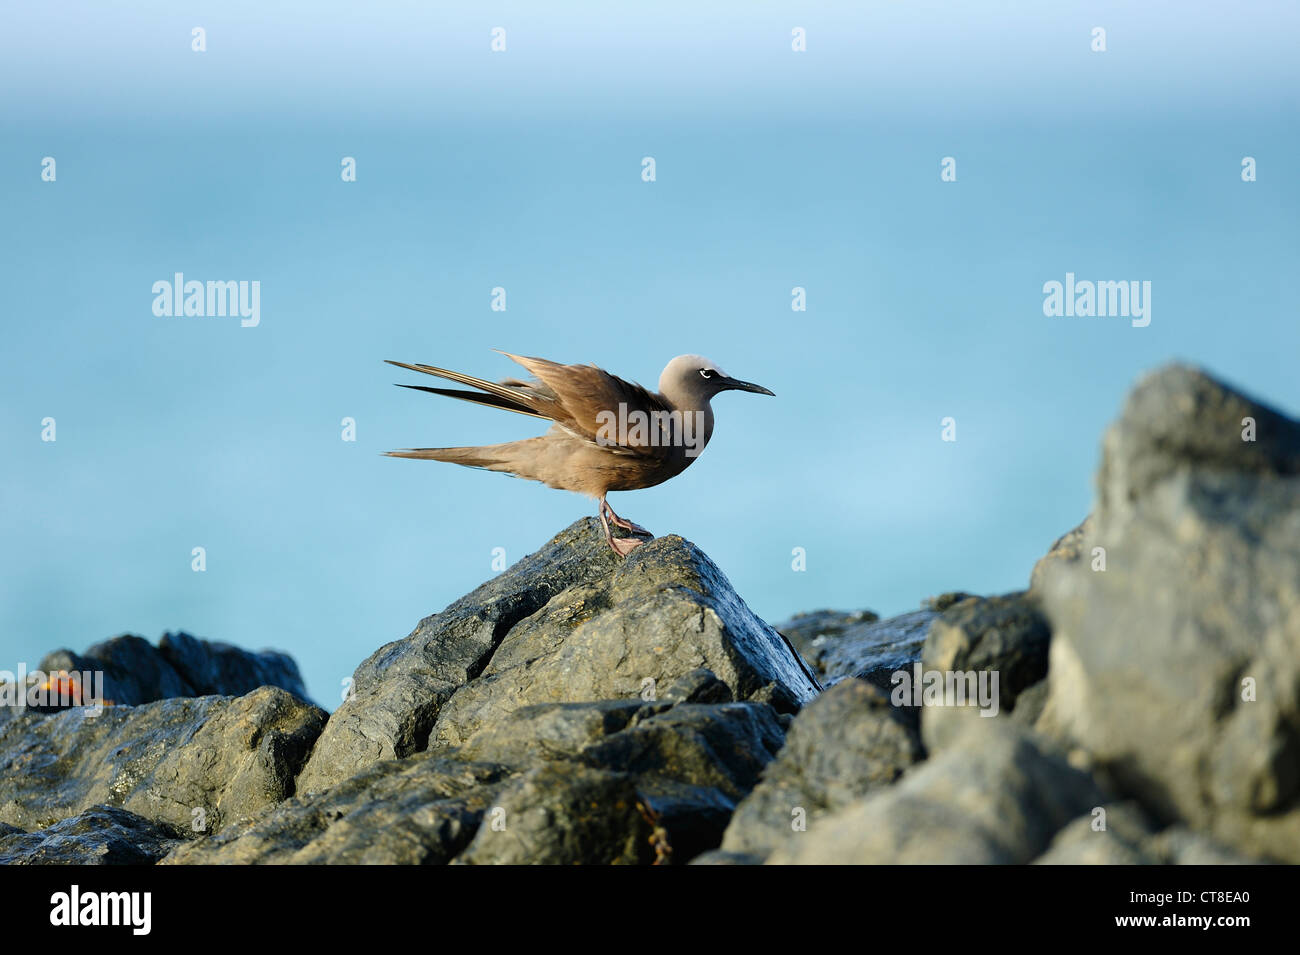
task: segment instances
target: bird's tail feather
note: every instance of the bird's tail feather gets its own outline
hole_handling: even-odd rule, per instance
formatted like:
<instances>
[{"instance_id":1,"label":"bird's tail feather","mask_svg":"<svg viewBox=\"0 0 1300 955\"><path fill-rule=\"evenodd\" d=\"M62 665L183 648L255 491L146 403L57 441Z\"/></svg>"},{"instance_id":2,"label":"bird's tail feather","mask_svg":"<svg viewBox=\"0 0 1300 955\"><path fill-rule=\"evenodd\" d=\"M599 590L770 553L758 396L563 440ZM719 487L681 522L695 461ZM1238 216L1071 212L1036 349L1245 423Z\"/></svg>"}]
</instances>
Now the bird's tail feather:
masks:
<instances>
[{"instance_id":1,"label":"bird's tail feather","mask_svg":"<svg viewBox=\"0 0 1300 955\"><path fill-rule=\"evenodd\" d=\"M400 458L434 460L497 471L507 471L511 470L508 456L502 452L506 445L486 445L488 446L409 449L385 452L387 456Z\"/></svg>"}]
</instances>

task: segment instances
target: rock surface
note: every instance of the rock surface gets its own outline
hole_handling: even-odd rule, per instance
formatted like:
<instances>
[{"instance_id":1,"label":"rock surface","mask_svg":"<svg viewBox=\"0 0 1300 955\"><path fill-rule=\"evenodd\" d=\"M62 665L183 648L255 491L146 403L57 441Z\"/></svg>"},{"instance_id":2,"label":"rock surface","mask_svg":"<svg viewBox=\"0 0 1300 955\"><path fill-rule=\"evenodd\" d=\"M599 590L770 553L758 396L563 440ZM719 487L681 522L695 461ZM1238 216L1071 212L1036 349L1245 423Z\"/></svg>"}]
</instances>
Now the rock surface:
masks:
<instances>
[{"instance_id":1,"label":"rock surface","mask_svg":"<svg viewBox=\"0 0 1300 955\"><path fill-rule=\"evenodd\" d=\"M181 842L182 836L179 830L165 824L152 822L126 810L101 805L92 807L77 815L31 833L0 823L0 864L133 865L149 865L155 863Z\"/></svg>"},{"instance_id":2,"label":"rock surface","mask_svg":"<svg viewBox=\"0 0 1300 955\"><path fill-rule=\"evenodd\" d=\"M886 690L890 689L892 673L908 668L920 659L930 625L940 615L937 611L927 608L882 620L874 620L846 625L834 639L814 643L810 648L809 663L821 674L822 682L829 685L853 675Z\"/></svg>"},{"instance_id":3,"label":"rock surface","mask_svg":"<svg viewBox=\"0 0 1300 955\"><path fill-rule=\"evenodd\" d=\"M261 686L276 686L310 703L296 663L287 654L270 650L251 652L225 643L202 640L184 633L165 634L157 648L139 636L125 635L93 644L81 655L65 649L46 654L38 668L47 673L93 671L104 672L104 697L118 705L136 705L169 698L215 694L241 696Z\"/></svg>"},{"instance_id":4,"label":"rock surface","mask_svg":"<svg viewBox=\"0 0 1300 955\"><path fill-rule=\"evenodd\" d=\"M936 863L1001 864L1030 862L1044 851L1059 828L1106 800L1093 781L1008 721L990 720L986 726L971 732L968 744L953 746L904 775L896 785L862 799L817 821L769 858L769 864L931 864Z\"/></svg>"},{"instance_id":5,"label":"rock surface","mask_svg":"<svg viewBox=\"0 0 1300 955\"><path fill-rule=\"evenodd\" d=\"M354 679L355 694L334 713L299 783L303 789L322 789L371 761L462 743L480 729L530 704L640 698L699 668L708 668L742 700L758 695L771 685L797 705L812 698L821 686L785 639L751 612L714 564L694 546L676 536L659 538L637 548L625 561L612 555L594 518L576 522L544 547L441 613L425 619L407 639L385 646L359 667Z\"/></svg>"},{"instance_id":6,"label":"rock surface","mask_svg":"<svg viewBox=\"0 0 1300 955\"><path fill-rule=\"evenodd\" d=\"M677 536L654 540L617 559L593 520L576 522L536 553L373 654L357 669L354 695L331 717L302 699L293 661L170 635L156 648L133 636L46 659L57 668L108 670L119 706L40 713L0 707L0 861L15 863L660 864L857 863L1219 864L1300 860L1300 425L1192 369L1174 366L1141 381L1106 438L1094 510L1036 564L1028 591L981 598L953 590L898 618L820 611L772 628L756 618L706 556ZM998 677L997 717L974 705L890 700L895 672Z\"/></svg>"},{"instance_id":7,"label":"rock surface","mask_svg":"<svg viewBox=\"0 0 1300 955\"><path fill-rule=\"evenodd\" d=\"M1105 438L1096 509L1076 548L1091 559L1057 559L1041 567L1039 587L1053 629L1048 696L1039 725L1066 745L1078 747L1163 822L1180 822L1253 855L1300 863L1300 426L1193 369L1174 366L1141 381ZM1254 419L1256 441L1243 441L1243 419ZM1104 571L1093 556L1104 548Z\"/></svg>"},{"instance_id":8,"label":"rock surface","mask_svg":"<svg viewBox=\"0 0 1300 955\"><path fill-rule=\"evenodd\" d=\"M197 819L211 832L236 819L257 814L293 794L295 777L327 716L323 711L277 688L263 687L243 697L174 698L133 707L105 707L97 717L87 708L66 709L56 714L29 713L0 723L0 820L27 829L47 827L100 804L125 809L146 819L191 830Z\"/></svg>"},{"instance_id":9,"label":"rock surface","mask_svg":"<svg viewBox=\"0 0 1300 955\"><path fill-rule=\"evenodd\" d=\"M914 712L891 706L883 692L862 680L846 679L827 690L794 719L778 757L764 769L762 781L738 806L724 835L722 850L762 858L780 846L793 846L803 834L793 828L798 823L808 824L846 807L872 791L887 788L924 756Z\"/></svg>"}]
</instances>

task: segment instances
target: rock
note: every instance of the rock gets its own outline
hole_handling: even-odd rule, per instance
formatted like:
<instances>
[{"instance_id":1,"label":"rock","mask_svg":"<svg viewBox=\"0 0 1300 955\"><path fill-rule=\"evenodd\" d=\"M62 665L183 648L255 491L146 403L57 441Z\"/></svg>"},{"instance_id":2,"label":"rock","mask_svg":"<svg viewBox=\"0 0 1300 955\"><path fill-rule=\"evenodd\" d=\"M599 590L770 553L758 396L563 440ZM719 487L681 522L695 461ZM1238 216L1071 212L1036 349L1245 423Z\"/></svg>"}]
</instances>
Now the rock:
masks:
<instances>
[{"instance_id":1,"label":"rock","mask_svg":"<svg viewBox=\"0 0 1300 955\"><path fill-rule=\"evenodd\" d=\"M976 596L962 591L945 592L937 596L926 598L923 602L923 607L941 613L958 603Z\"/></svg>"},{"instance_id":2,"label":"rock","mask_svg":"<svg viewBox=\"0 0 1300 955\"><path fill-rule=\"evenodd\" d=\"M1147 844L1147 848L1161 864L1184 865L1241 865L1256 864L1260 861L1242 855L1201 834L1192 831L1181 825L1174 825L1154 836Z\"/></svg>"},{"instance_id":3,"label":"rock","mask_svg":"<svg viewBox=\"0 0 1300 955\"><path fill-rule=\"evenodd\" d=\"M91 807L77 815L30 833L0 823L0 865L43 864L90 865L152 865L181 842L182 834L173 827L148 820L126 810L101 805Z\"/></svg>"},{"instance_id":4,"label":"rock","mask_svg":"<svg viewBox=\"0 0 1300 955\"><path fill-rule=\"evenodd\" d=\"M226 643L203 640L181 632L164 634L159 645L159 652L191 687L196 695L244 695L261 686L273 686L282 688L306 702L310 702L296 662L287 654L272 650L251 652Z\"/></svg>"},{"instance_id":5,"label":"rock","mask_svg":"<svg viewBox=\"0 0 1300 955\"><path fill-rule=\"evenodd\" d=\"M47 673L97 671L103 672L103 697L117 705L137 705L163 699L214 694L242 696L264 685L279 687L310 703L296 664L290 656L270 649L254 653L228 644L202 640L183 633L165 634L157 648L139 636L124 635L94 644L81 655L65 649L45 655L38 668Z\"/></svg>"},{"instance_id":6,"label":"rock","mask_svg":"<svg viewBox=\"0 0 1300 955\"><path fill-rule=\"evenodd\" d=\"M818 643L811 647L809 661L828 685L851 676L857 676L887 691L891 688L890 678L894 672L907 668L919 660L930 624L940 615L933 610L923 609L887 619L846 626L836 639Z\"/></svg>"},{"instance_id":7,"label":"rock","mask_svg":"<svg viewBox=\"0 0 1300 955\"><path fill-rule=\"evenodd\" d=\"M1083 554L1104 547L1105 571L1093 560L1055 560L1043 566L1038 588L1053 629L1048 697L1037 725L1063 744L1086 750L1099 768L1164 823L1177 821L1250 855L1300 862L1300 425L1192 369L1174 365L1142 380L1106 437L1098 483L1098 502L1077 549ZM1256 441L1241 440L1246 417L1255 421Z\"/></svg>"},{"instance_id":8,"label":"rock","mask_svg":"<svg viewBox=\"0 0 1300 955\"><path fill-rule=\"evenodd\" d=\"M736 852L720 849L716 849L703 853L691 860L690 865L763 865L764 856L750 853Z\"/></svg>"},{"instance_id":9,"label":"rock","mask_svg":"<svg viewBox=\"0 0 1300 955\"><path fill-rule=\"evenodd\" d=\"M553 764L536 768L509 785L501 794L488 819L482 823L468 848L455 861L460 864L648 864L654 857L650 824L637 809L637 794L632 780L627 775L575 766Z\"/></svg>"},{"instance_id":10,"label":"rock","mask_svg":"<svg viewBox=\"0 0 1300 955\"><path fill-rule=\"evenodd\" d=\"M716 703L733 702L734 698L731 689L711 671L705 668L696 668L674 681L663 694L661 700L672 703L685 702ZM755 692L760 693L766 692L774 697L781 692L781 687L777 684L769 684ZM790 704L798 707L792 698ZM762 702L772 702L766 699Z\"/></svg>"},{"instance_id":11,"label":"rock","mask_svg":"<svg viewBox=\"0 0 1300 955\"><path fill-rule=\"evenodd\" d=\"M925 746L933 752L943 748L947 740L960 733L956 725L972 718L985 719L980 709L999 715L1011 714L1022 691L1046 678L1051 630L1034 597L1024 592L986 598L973 597L950 605L930 626L922 654L922 671L937 671L945 674L990 673L985 683L992 697L992 676L997 678L996 699L986 708L969 701L966 706L925 706L921 715Z\"/></svg>"},{"instance_id":12,"label":"rock","mask_svg":"<svg viewBox=\"0 0 1300 955\"><path fill-rule=\"evenodd\" d=\"M48 674L64 670L71 672L102 671L104 683L103 696L117 705L136 705L174 697L191 697L195 695L193 690L153 645L139 636L124 635L94 644L81 655L68 650L59 650L45 655L38 668Z\"/></svg>"},{"instance_id":13,"label":"rock","mask_svg":"<svg viewBox=\"0 0 1300 955\"><path fill-rule=\"evenodd\" d=\"M75 708L48 715L30 713L0 723L0 820L26 828L47 827L99 804L125 809L151 821L176 826L190 833L197 817L213 832L230 821L259 813L294 792L294 778L327 717L323 711L278 688L262 687L243 697L174 698L133 707L107 707L95 717L89 709Z\"/></svg>"},{"instance_id":14,"label":"rock","mask_svg":"<svg viewBox=\"0 0 1300 955\"><path fill-rule=\"evenodd\" d=\"M325 787L346 770L383 755L403 755L422 748L444 750L460 745L481 729L530 704L627 699L638 700L647 687L667 687L698 668L707 668L740 699L773 692L765 686L776 684L793 706L813 697L820 688L815 678L785 640L750 611L713 563L693 545L673 535L639 546L627 560L612 557L595 520L585 519L565 530L539 552L437 616L426 619L406 641L384 648L357 671L357 694L334 714L298 784L305 789ZM427 739L423 728L436 717Z\"/></svg>"},{"instance_id":15,"label":"rock","mask_svg":"<svg viewBox=\"0 0 1300 955\"><path fill-rule=\"evenodd\" d=\"M166 864L446 864L470 843L506 774L500 767L481 763L434 758L424 753L404 759L375 762L328 791L293 797L262 816L231 825L207 838L180 846L162 861Z\"/></svg>"},{"instance_id":16,"label":"rock","mask_svg":"<svg viewBox=\"0 0 1300 955\"><path fill-rule=\"evenodd\" d=\"M1091 779L1039 744L1031 735L1006 720L990 720L978 731L973 730L960 742L908 772L898 783L820 819L788 847L778 849L768 860L769 864L897 864L1002 864L1027 862L1042 854L1059 828L1106 800Z\"/></svg>"},{"instance_id":17,"label":"rock","mask_svg":"<svg viewBox=\"0 0 1300 955\"><path fill-rule=\"evenodd\" d=\"M570 526L537 551L438 613L424 618L407 638L384 645L362 663L354 674L352 694L335 710L298 783L302 790L321 789L347 777L359 768L382 759L406 756L424 749L438 712L454 692L481 673L506 634L571 586L603 580L623 561L606 546L595 519L585 519ZM572 623L580 622L585 608L576 608ZM588 617L605 608L591 606L584 611Z\"/></svg>"},{"instance_id":18,"label":"rock","mask_svg":"<svg viewBox=\"0 0 1300 955\"><path fill-rule=\"evenodd\" d=\"M777 624L776 628L802 657L811 663L816 653L816 648L839 637L846 629L857 624L874 622L879 619L879 615L869 610L846 612L830 610L821 610L797 614L784 623Z\"/></svg>"},{"instance_id":19,"label":"rock","mask_svg":"<svg viewBox=\"0 0 1300 955\"><path fill-rule=\"evenodd\" d=\"M1152 822L1136 803L1120 802L1099 807L1062 828L1053 839L1048 851L1035 860L1033 864L1052 865L1141 865L1158 864L1161 860L1147 849L1153 835ZM1104 816L1097 811L1104 810Z\"/></svg>"},{"instance_id":20,"label":"rock","mask_svg":"<svg viewBox=\"0 0 1300 955\"><path fill-rule=\"evenodd\" d=\"M846 679L827 690L800 712L793 722L777 758L767 766L758 785L736 808L722 842L723 851L762 858L779 846L797 844L804 834L791 828L797 817L810 823L846 807L871 792L888 787L924 756L914 712L894 707L879 689L860 680Z\"/></svg>"},{"instance_id":21,"label":"rock","mask_svg":"<svg viewBox=\"0 0 1300 955\"><path fill-rule=\"evenodd\" d=\"M499 720L485 725L458 748L440 747L435 752L455 753L459 758L502 764L518 771L546 761L574 758L586 747L626 728L641 714L669 708L671 703L645 704L638 700L624 700L587 703L538 704L514 710Z\"/></svg>"},{"instance_id":22,"label":"rock","mask_svg":"<svg viewBox=\"0 0 1300 955\"><path fill-rule=\"evenodd\" d=\"M773 710L764 703L681 704L666 712L637 721L633 726L581 751L579 761L593 768L628 774L635 779L637 794L676 862L686 862L700 853L718 846L736 805L755 787L764 768L781 749L785 736Z\"/></svg>"},{"instance_id":23,"label":"rock","mask_svg":"<svg viewBox=\"0 0 1300 955\"><path fill-rule=\"evenodd\" d=\"M1069 564L1079 560L1083 555L1083 542L1088 536L1093 525L1091 515L1077 526L1056 540L1047 553L1035 564L1031 576L1030 591L1036 594L1041 588L1042 578L1048 567L1057 562Z\"/></svg>"}]
</instances>

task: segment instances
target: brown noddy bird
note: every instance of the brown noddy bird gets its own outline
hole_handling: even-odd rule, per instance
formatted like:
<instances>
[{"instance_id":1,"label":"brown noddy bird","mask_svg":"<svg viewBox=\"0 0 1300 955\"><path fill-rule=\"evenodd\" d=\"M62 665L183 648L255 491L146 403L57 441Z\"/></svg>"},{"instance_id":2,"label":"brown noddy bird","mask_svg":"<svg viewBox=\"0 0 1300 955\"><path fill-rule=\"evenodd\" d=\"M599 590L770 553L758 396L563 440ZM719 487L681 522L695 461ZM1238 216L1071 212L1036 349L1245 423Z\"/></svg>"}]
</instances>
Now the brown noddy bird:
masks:
<instances>
[{"instance_id":1,"label":"brown noddy bird","mask_svg":"<svg viewBox=\"0 0 1300 955\"><path fill-rule=\"evenodd\" d=\"M656 393L610 374L594 365L569 365L501 352L534 375L532 380L505 379L497 383L430 365L387 361L393 365L472 387L473 391L412 385L403 386L552 421L553 425L543 436L487 446L410 449L386 453L394 457L437 460L502 472L594 497L599 503L599 515L609 546L624 557L642 541L635 538L614 538L609 524L652 537L645 529L618 516L605 500L608 492L653 487L682 472L708 444L715 421L709 400L722 391L737 390L773 395L769 389L729 377L714 362L696 355L677 356L664 368Z\"/></svg>"}]
</instances>

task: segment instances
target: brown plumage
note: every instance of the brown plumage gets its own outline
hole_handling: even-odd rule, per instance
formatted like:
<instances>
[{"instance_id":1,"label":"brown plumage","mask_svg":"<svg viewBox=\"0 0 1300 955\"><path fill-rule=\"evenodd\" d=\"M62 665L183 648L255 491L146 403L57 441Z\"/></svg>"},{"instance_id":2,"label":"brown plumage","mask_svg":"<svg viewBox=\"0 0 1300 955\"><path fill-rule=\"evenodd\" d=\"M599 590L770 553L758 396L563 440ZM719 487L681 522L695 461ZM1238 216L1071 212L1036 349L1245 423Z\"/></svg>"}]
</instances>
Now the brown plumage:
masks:
<instances>
[{"instance_id":1,"label":"brown plumage","mask_svg":"<svg viewBox=\"0 0 1300 955\"><path fill-rule=\"evenodd\" d=\"M699 455L711 436L714 421L709 399L723 390L742 390L771 395L767 388L728 377L714 363L695 355L677 356L664 369L657 394L591 365L569 365L501 352L533 374L533 380L504 379L498 383L429 365L388 361L394 365L468 386L474 391L413 385L402 386L553 421L546 435L488 446L411 449L387 453L394 457L439 460L506 473L590 496L600 501L600 516L610 547L624 555L642 541L635 538L613 538L610 521L623 529L649 535L644 529L619 517L606 502L606 493L655 486L680 473Z\"/></svg>"}]
</instances>

